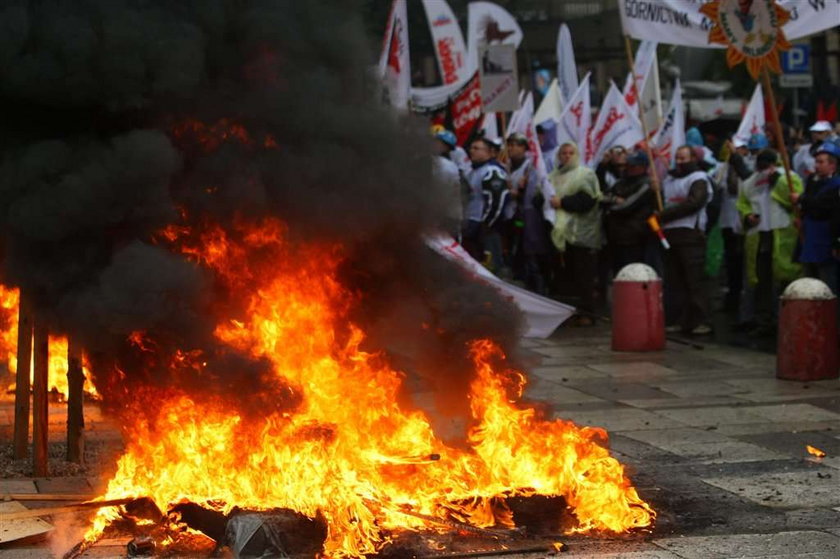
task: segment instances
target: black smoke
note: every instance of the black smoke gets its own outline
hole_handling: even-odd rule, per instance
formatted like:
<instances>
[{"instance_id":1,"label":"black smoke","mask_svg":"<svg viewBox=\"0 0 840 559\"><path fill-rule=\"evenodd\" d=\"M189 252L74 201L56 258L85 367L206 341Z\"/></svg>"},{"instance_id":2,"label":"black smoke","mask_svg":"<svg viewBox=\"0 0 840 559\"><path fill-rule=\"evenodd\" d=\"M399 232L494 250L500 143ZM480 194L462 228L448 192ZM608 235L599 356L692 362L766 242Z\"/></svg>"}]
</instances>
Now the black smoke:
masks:
<instances>
[{"instance_id":1,"label":"black smoke","mask_svg":"<svg viewBox=\"0 0 840 559\"><path fill-rule=\"evenodd\" d=\"M209 220L228 228L237 219L281 218L297 239L339 242L346 248L341 277L360 302L351 315L369 334L368 346L387 351L413 367L437 389L463 394L468 380L467 341L490 336L512 350L520 327L518 313L489 288L476 284L424 247L420 235L438 227L448 197L432 178L428 135L422 120L396 115L377 102L377 80L373 71L379 39L365 36L363 2L342 0L6 0L0 10L0 235L3 243L0 282L23 287L54 331L76 335L101 367L98 380L105 387L119 384L104 371L121 370L120 383L173 383L166 358L180 348L201 350L208 363L201 384L211 378L218 393L260 394L267 367L216 345L212 335L217 284L211 272L155 243L155 231L180 220ZM248 141L224 140L210 149L175 131L184 121L213 125L233 121L247 131ZM128 334L142 330L160 353L154 358L125 342Z\"/></svg>"}]
</instances>

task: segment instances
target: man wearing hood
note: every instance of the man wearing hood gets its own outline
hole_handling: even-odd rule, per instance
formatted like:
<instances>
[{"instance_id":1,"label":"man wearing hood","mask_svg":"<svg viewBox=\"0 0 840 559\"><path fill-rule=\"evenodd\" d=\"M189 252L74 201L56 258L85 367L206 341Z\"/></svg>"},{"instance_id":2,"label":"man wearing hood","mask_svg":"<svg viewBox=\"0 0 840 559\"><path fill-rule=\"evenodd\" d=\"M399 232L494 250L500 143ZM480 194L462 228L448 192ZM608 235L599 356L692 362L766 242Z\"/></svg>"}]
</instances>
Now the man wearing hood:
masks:
<instances>
[{"instance_id":1,"label":"man wearing hood","mask_svg":"<svg viewBox=\"0 0 840 559\"><path fill-rule=\"evenodd\" d=\"M710 334L712 330L708 322L708 297L704 281L706 240L705 236L706 218L705 208L712 196L712 186L707 174L700 169L692 148L686 145L677 149L675 156L675 169L669 173L663 184L664 208L658 217L671 248L666 255L666 283L681 301L679 324L667 327L669 331L681 331L686 334L701 335Z\"/></svg>"},{"instance_id":2,"label":"man wearing hood","mask_svg":"<svg viewBox=\"0 0 840 559\"><path fill-rule=\"evenodd\" d=\"M578 307L585 313L577 319L577 325L588 326L595 323L589 315L594 311L594 288L597 270L597 252L601 246L601 216L598 202L602 196L597 177L592 170L580 164L578 148L574 143L564 143L558 151L557 166L548 177L554 189L554 194L550 199L550 204L556 211L555 223L551 236L553 243L562 256L564 269L570 271L577 293L579 302Z\"/></svg>"}]
</instances>

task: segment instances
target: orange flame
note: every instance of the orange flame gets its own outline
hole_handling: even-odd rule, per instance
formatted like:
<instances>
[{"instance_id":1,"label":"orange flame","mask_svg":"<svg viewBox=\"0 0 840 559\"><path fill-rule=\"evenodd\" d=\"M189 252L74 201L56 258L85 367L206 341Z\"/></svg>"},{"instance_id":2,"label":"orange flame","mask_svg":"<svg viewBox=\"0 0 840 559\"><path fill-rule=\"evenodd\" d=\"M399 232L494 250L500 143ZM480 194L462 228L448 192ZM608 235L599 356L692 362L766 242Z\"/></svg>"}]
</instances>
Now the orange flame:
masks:
<instances>
[{"instance_id":1,"label":"orange flame","mask_svg":"<svg viewBox=\"0 0 840 559\"><path fill-rule=\"evenodd\" d=\"M10 374L15 374L17 370L17 349L19 302L19 290L15 288L10 288L0 285L0 361L5 361ZM69 391L67 377L68 365L67 360L68 342L66 337L60 336L49 336L48 389L58 394L60 399L66 400ZM96 395L96 390L88 380L90 376L89 366L83 356L83 371L86 379L84 388L90 395ZM13 391L15 387L14 382L9 385L8 390ZM32 382L33 368L30 366L30 382Z\"/></svg>"},{"instance_id":2,"label":"orange flame","mask_svg":"<svg viewBox=\"0 0 840 559\"><path fill-rule=\"evenodd\" d=\"M236 506L254 509L289 508L314 517L320 511L330 526L324 553L332 557L353 557L376 552L389 542L389 530L435 528L421 516L460 520L480 527L513 525L512 512L504 505L504 496L563 495L578 521L569 531L622 532L651 525L656 514L634 490L620 463L608 454L605 431L544 418L521 402L526 376L507 368L501 350L489 340L476 340L468 346L475 372L468 396L473 422L465 449L445 445L435 434L425 413L398 404L404 374L391 368L381 356L361 350L365 334L345 318L353 297L337 280L341 249L333 246L292 246L281 223L269 219L257 227L240 225L235 235L212 226L196 240L188 229L168 228L162 237L192 259L217 272L219 279L247 298L245 316L220 320L214 333L220 342L270 362L276 377L302 400L295 410L267 410L261 419L236 413L219 402L199 399L177 390L136 395L137 406L158 411L151 417L128 410L121 423L125 425L127 448L103 498L149 496L164 510L184 499L225 512ZM96 538L117 513L101 510L87 538ZM137 332L131 342L147 351L155 349Z\"/></svg>"},{"instance_id":3,"label":"orange flame","mask_svg":"<svg viewBox=\"0 0 840 559\"><path fill-rule=\"evenodd\" d=\"M826 456L826 452L810 445L806 445L806 449L808 453L819 458L822 458Z\"/></svg>"}]
</instances>

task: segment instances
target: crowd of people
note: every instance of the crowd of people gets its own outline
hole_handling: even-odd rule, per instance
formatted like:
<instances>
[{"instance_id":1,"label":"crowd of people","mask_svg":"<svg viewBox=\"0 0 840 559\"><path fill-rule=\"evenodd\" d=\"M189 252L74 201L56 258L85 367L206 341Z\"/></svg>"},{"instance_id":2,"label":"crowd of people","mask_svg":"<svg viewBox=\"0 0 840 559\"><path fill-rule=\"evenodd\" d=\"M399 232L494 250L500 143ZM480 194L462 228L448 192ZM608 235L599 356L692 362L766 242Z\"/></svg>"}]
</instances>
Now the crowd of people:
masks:
<instances>
[{"instance_id":1,"label":"crowd of people","mask_svg":"<svg viewBox=\"0 0 840 559\"><path fill-rule=\"evenodd\" d=\"M722 307L741 331L774 333L779 297L787 284L803 275L820 279L838 294L840 272L840 140L831 123L820 120L808 128L809 142L792 133L780 151L771 134L755 133L747 140L733 137L709 148L697 127L686 132L686 144L677 148L670 164L641 144L628 150L619 145L609 149L594 170L582 164L578 146L571 142L556 146L538 126L545 172L534 163L527 137L516 132L503 140L477 135L463 150L453 133L439 126L432 129L437 148L436 171L452 188L451 227L466 251L500 277L521 283L533 291L567 301L578 309L574 325L589 326L606 310L610 280L627 264L639 262L649 265L663 277L667 330L695 336L712 334L711 305L718 287L723 287ZM789 170L783 164L783 157L791 161Z\"/></svg>"}]
</instances>

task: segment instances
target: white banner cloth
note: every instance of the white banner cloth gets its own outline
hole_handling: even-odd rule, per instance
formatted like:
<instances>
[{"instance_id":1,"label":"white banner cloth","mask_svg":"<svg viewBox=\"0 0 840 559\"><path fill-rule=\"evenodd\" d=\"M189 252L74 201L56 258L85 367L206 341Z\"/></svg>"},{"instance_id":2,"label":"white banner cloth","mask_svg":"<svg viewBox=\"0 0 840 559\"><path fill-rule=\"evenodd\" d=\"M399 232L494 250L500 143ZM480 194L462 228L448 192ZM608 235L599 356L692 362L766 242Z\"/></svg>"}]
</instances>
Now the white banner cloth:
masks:
<instances>
[{"instance_id":1,"label":"white banner cloth","mask_svg":"<svg viewBox=\"0 0 840 559\"><path fill-rule=\"evenodd\" d=\"M494 275L468 255L457 241L447 235L425 236L425 241L428 246L443 257L457 264L478 278L494 287L519 308L525 317L526 329L523 337L536 338L547 338L559 326L574 314L575 308L539 295L505 282Z\"/></svg>"}]
</instances>

